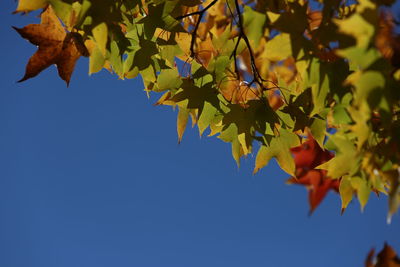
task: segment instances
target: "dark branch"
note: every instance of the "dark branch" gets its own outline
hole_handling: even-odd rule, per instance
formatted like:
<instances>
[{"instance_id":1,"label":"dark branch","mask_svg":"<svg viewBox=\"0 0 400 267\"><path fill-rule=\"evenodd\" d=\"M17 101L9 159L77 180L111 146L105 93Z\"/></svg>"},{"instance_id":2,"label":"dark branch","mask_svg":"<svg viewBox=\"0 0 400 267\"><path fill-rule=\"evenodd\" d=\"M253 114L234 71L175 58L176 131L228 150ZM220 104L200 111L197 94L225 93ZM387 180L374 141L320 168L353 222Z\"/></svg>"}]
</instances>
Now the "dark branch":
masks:
<instances>
[{"instance_id":1,"label":"dark branch","mask_svg":"<svg viewBox=\"0 0 400 267\"><path fill-rule=\"evenodd\" d=\"M174 19L179 20L180 20L184 18L192 16L197 15L199 16L194 28L191 34L192 35L190 49L191 57L193 58L195 55L194 49L197 33L197 31L203 16L208 9L215 5L218 0L213 0L212 2L203 9L198 11L194 12L179 16Z\"/></svg>"},{"instance_id":2,"label":"dark branch","mask_svg":"<svg viewBox=\"0 0 400 267\"><path fill-rule=\"evenodd\" d=\"M235 72L239 73L236 69L237 67L236 58L237 50L240 40L243 39L249 52L250 58L251 71L253 76L253 80L249 83L251 84L256 83L263 89L261 90L266 90L266 89L263 85L263 81L265 81L261 76L259 72L255 63L255 58L249 41L247 36L244 31L243 20L238 0L235 0L235 6L238 18L239 35L239 37L232 54L235 58Z\"/></svg>"},{"instance_id":3,"label":"dark branch","mask_svg":"<svg viewBox=\"0 0 400 267\"><path fill-rule=\"evenodd\" d=\"M249 40L244 30L242 13L240 9L239 0L234 0L237 19L231 9L228 2L228 8L230 13L233 20L239 28L239 34L234 48L230 57L234 59L234 71L238 80L242 80L240 73L237 60L238 53L238 49L241 39L245 42L250 58L251 74L253 77L251 81L247 83L249 87L255 83L260 87L262 91L268 90L263 83L266 82L271 82L275 87L278 87L274 82L263 79L256 65L255 57ZM201 10L179 16L174 19L179 20L192 16L198 16L198 18L191 33L190 55L193 59L195 57L195 53L194 48L196 43L197 33L200 24L203 17L207 10L216 4L219 0L214 0Z\"/></svg>"},{"instance_id":4,"label":"dark branch","mask_svg":"<svg viewBox=\"0 0 400 267\"><path fill-rule=\"evenodd\" d=\"M241 36L239 33L238 39L236 43L234 48L230 57L230 60L233 56L234 60L234 71L236 75L236 77L239 81L241 78L241 76L238 68L237 61L237 52L238 46L240 42L241 38ZM233 12L229 4L229 2L227 2L227 6L233 20L236 24L237 26L238 24L237 20L236 20Z\"/></svg>"},{"instance_id":5,"label":"dark branch","mask_svg":"<svg viewBox=\"0 0 400 267\"><path fill-rule=\"evenodd\" d=\"M229 57L232 58L233 56L234 60L234 70L236 74L238 79L242 78L240 77L240 73L237 65L237 52L238 46L242 37L240 36L242 35L239 35L233 51L232 52L231 56Z\"/></svg>"}]
</instances>

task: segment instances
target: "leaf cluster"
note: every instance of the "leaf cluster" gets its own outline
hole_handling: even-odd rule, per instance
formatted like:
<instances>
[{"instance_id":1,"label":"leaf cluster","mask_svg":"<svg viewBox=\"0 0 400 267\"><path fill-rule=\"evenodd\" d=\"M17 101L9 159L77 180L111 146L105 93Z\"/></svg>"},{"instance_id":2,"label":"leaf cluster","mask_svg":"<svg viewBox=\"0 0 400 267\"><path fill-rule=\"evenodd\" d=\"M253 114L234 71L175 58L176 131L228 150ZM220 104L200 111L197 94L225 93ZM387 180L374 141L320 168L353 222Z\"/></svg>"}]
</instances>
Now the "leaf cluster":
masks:
<instances>
[{"instance_id":1,"label":"leaf cluster","mask_svg":"<svg viewBox=\"0 0 400 267\"><path fill-rule=\"evenodd\" d=\"M57 64L60 70L72 58L63 56L67 49L74 49L76 59L85 54L78 51L86 50L89 57L89 74L95 73L104 68L115 74L121 79L130 79L141 75L146 93L162 93L157 105L170 105L178 109L177 130L180 142L190 116L193 125L198 125L200 136L206 131L231 144L233 157L239 166L241 157L256 153L254 174L274 157L282 169L292 176L291 182L302 184L298 169L306 166L296 164L293 154L299 153L298 147L312 141L316 151L328 151L333 155L308 165L313 181L306 184L311 193L328 184L340 193L343 211L355 195L363 208L372 192L389 194L389 218L398 209L400 202L400 89L399 36L394 33L394 21L389 11L393 1L363 0L350 4L346 1L334 0L322 1L290 0L278 1L256 0L127 0L105 1L83 0L20 0L16 12L28 12L43 8L41 28L29 26L17 31L40 48L30 61L23 80L34 76L52 64ZM39 53L49 53L54 50L60 55L56 59L43 56L40 64L33 62ZM51 20L55 27L48 29L49 13L54 11ZM320 195L317 202L310 203L313 210L322 199ZM49 49L49 32L55 39ZM66 76L60 76L68 82L73 70Z\"/></svg>"}]
</instances>

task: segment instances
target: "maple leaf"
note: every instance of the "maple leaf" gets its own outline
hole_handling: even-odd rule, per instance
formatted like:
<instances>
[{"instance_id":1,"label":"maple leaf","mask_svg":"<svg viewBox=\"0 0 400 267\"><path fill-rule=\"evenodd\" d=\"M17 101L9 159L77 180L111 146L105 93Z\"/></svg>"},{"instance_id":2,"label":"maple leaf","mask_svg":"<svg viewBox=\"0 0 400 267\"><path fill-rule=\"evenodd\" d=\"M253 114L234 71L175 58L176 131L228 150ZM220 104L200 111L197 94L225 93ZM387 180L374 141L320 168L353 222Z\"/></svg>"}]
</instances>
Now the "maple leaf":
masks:
<instances>
[{"instance_id":1,"label":"maple leaf","mask_svg":"<svg viewBox=\"0 0 400 267\"><path fill-rule=\"evenodd\" d=\"M88 56L88 52L83 42L81 35L74 32L67 33L64 29L52 8L48 6L41 15L41 24L30 24L22 28L13 27L21 36L33 44L38 46L38 49L30 59L27 65L24 77L20 80L18 82L24 81L37 75L45 69L54 64L57 66L59 75L68 85L77 60L78 60L80 56Z\"/></svg>"},{"instance_id":2,"label":"maple leaf","mask_svg":"<svg viewBox=\"0 0 400 267\"><path fill-rule=\"evenodd\" d=\"M27 26L16 31L39 48L28 62L23 81L37 75L52 64L56 64L60 76L68 84L78 57L90 53L89 74L97 72L104 68L124 79L141 75L146 92L165 93L156 104L170 105L179 108L177 123L178 140L180 141L190 117L202 135L209 127L210 136L219 135L220 140L231 143L233 157L239 165L240 158L252 153L255 143L261 143L255 162L254 173L268 164L275 157L280 167L292 177L288 182L304 185L308 188L311 213L330 190L339 190L343 212L356 193L362 209L367 202L371 192L389 192L389 218L400 206L398 170L400 156L398 147L399 125L400 40L391 8L381 6L394 4L395 0L365 0L346 5L332 4L322 0L317 11L310 1L273 1L261 0L239 1L198 0L176 1L104 1L84 0L18 0L17 13L26 13L43 8L40 24ZM297 130L309 127L311 136L302 146L292 149L300 144ZM336 131L329 136L330 145L335 151L335 155L323 150L328 125Z\"/></svg>"},{"instance_id":3,"label":"maple leaf","mask_svg":"<svg viewBox=\"0 0 400 267\"><path fill-rule=\"evenodd\" d=\"M379 253L376 258L376 263L374 264L374 254L375 252L373 248L368 254L365 264L366 267L400 267L400 259L396 254L396 253L392 247L385 243L384 247Z\"/></svg>"},{"instance_id":4,"label":"maple leaf","mask_svg":"<svg viewBox=\"0 0 400 267\"><path fill-rule=\"evenodd\" d=\"M296 168L295 177L292 177L286 182L290 184L298 184L306 186L309 191L310 214L312 213L325 197L329 190L333 190L338 192L340 181L339 179L332 179L327 176L327 170L315 169L318 166L334 157L333 153L326 150L321 149L315 139L310 135L309 139L301 145L291 149L291 151L294 156L294 160Z\"/></svg>"}]
</instances>

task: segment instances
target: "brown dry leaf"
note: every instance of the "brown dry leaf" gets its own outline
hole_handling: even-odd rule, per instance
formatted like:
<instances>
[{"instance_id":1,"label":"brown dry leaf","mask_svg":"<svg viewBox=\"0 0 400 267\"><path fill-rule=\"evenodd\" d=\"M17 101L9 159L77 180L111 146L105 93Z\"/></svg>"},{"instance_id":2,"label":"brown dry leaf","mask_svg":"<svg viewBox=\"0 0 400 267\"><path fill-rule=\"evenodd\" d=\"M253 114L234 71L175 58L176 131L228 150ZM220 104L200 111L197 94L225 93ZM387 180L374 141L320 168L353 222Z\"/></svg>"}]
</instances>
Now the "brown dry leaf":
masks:
<instances>
[{"instance_id":1,"label":"brown dry leaf","mask_svg":"<svg viewBox=\"0 0 400 267\"><path fill-rule=\"evenodd\" d=\"M379 253L376 258L376 263L374 263L374 250L372 249L369 253L365 262L365 266L368 267L400 267L400 259L396 254L396 253L392 247L385 243L384 247Z\"/></svg>"},{"instance_id":2,"label":"brown dry leaf","mask_svg":"<svg viewBox=\"0 0 400 267\"><path fill-rule=\"evenodd\" d=\"M379 30L375 38L375 44L377 48L380 52L384 58L388 59L395 68L400 68L400 35L394 35L394 29L395 25L393 17L390 13L386 12L381 12L379 19Z\"/></svg>"},{"instance_id":3,"label":"brown dry leaf","mask_svg":"<svg viewBox=\"0 0 400 267\"><path fill-rule=\"evenodd\" d=\"M41 24L32 24L28 25L23 28L14 28L21 36L33 44L38 46L38 49L30 59L27 65L24 77L20 80L18 82L24 81L37 75L45 69L54 64L57 66L59 75L68 85L77 60L81 56L88 56L88 52L79 33L67 33L64 29L59 20L50 6L48 6L41 15Z\"/></svg>"}]
</instances>

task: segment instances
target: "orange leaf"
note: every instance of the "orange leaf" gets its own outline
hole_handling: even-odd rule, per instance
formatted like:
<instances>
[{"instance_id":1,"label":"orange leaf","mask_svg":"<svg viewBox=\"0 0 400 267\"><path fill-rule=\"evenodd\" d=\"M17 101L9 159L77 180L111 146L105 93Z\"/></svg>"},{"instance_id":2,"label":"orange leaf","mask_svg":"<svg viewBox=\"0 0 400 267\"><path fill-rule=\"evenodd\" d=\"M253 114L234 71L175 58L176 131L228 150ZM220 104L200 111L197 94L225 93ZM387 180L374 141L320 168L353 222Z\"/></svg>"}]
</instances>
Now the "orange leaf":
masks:
<instances>
[{"instance_id":1,"label":"orange leaf","mask_svg":"<svg viewBox=\"0 0 400 267\"><path fill-rule=\"evenodd\" d=\"M321 23L323 18L322 13L321 11L312 11L308 13L308 16L309 30L312 31L318 28L320 28L319 27Z\"/></svg>"}]
</instances>

